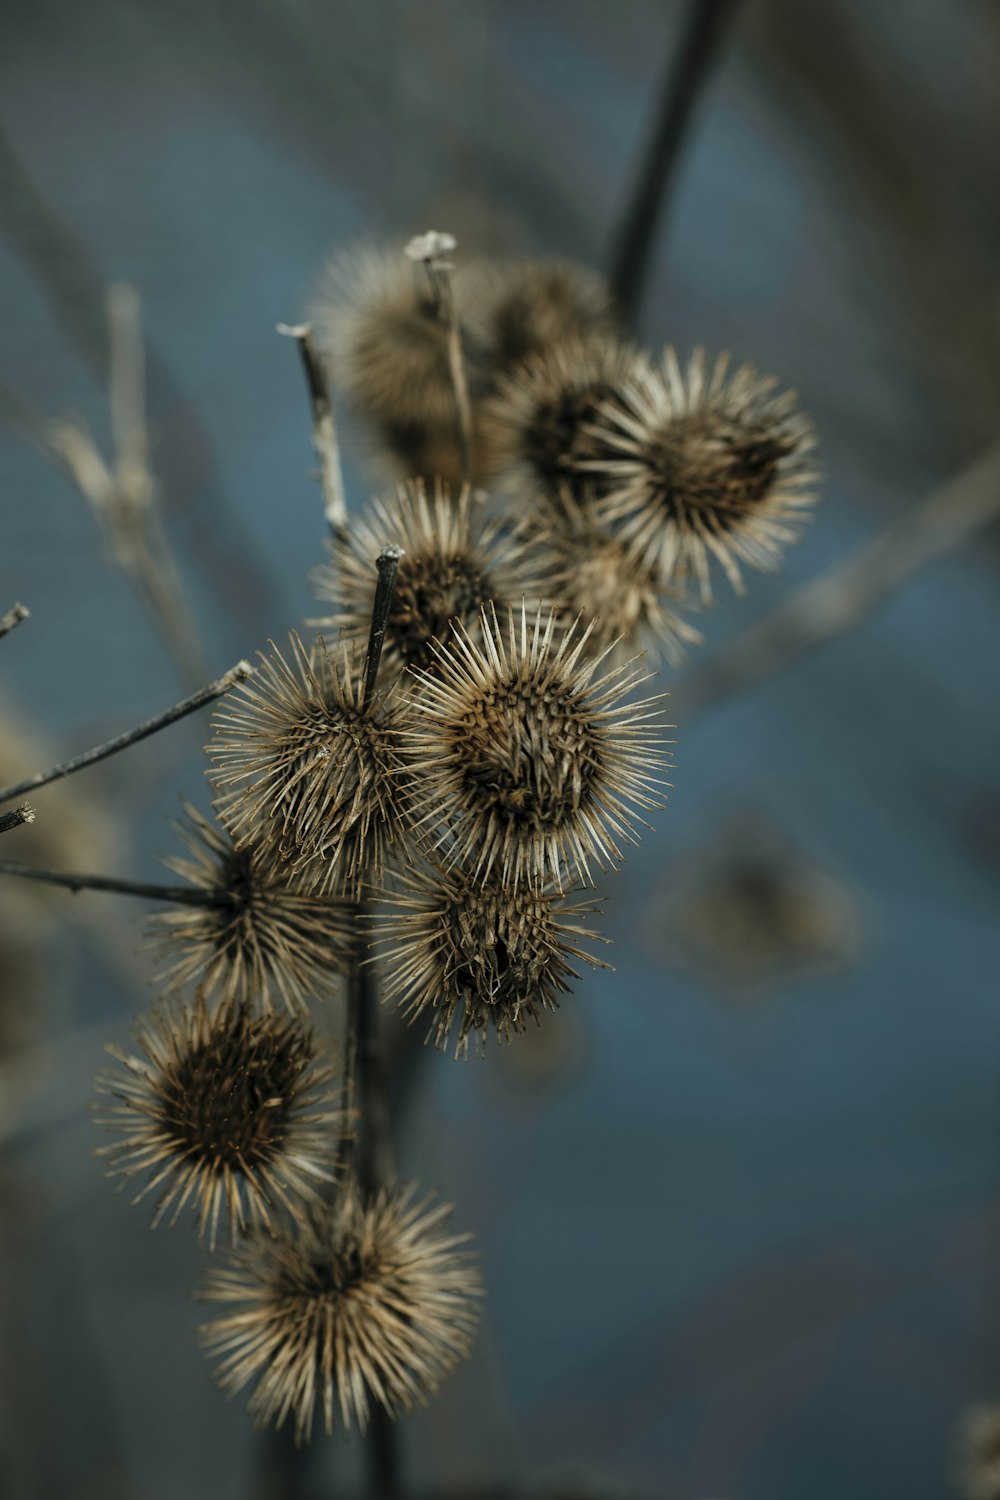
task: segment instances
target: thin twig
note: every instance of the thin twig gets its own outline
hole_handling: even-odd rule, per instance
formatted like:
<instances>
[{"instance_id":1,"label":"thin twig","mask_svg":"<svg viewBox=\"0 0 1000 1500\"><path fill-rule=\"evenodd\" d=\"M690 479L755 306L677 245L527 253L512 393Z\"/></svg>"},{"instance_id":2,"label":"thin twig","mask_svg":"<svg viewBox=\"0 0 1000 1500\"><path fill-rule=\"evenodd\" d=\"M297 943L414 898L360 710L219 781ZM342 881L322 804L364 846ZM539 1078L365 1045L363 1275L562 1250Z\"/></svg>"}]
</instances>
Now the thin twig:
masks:
<instances>
[{"instance_id":1,"label":"thin twig","mask_svg":"<svg viewBox=\"0 0 1000 1500\"><path fill-rule=\"evenodd\" d=\"M21 602L16 602L0 619L0 639L7 634L30 615L30 611Z\"/></svg>"},{"instance_id":2,"label":"thin twig","mask_svg":"<svg viewBox=\"0 0 1000 1500\"><path fill-rule=\"evenodd\" d=\"M731 647L699 669L676 690L687 722L751 684L776 673L800 655L855 627L898 587L927 564L957 547L1000 516L1000 448L998 444L962 473L923 502L885 527L852 559L807 584L764 619L748 628Z\"/></svg>"},{"instance_id":3,"label":"thin twig","mask_svg":"<svg viewBox=\"0 0 1000 1500\"><path fill-rule=\"evenodd\" d=\"M664 74L657 116L613 252L609 280L623 322L629 329L635 326L652 254L680 156L699 97L717 55L736 0L690 0L678 52L672 55Z\"/></svg>"},{"instance_id":4,"label":"thin twig","mask_svg":"<svg viewBox=\"0 0 1000 1500\"><path fill-rule=\"evenodd\" d=\"M394 594L399 562L405 554L404 549L396 545L387 545L380 553L376 562L378 573L366 660L366 671L362 703L367 704L375 690L387 623Z\"/></svg>"},{"instance_id":5,"label":"thin twig","mask_svg":"<svg viewBox=\"0 0 1000 1500\"><path fill-rule=\"evenodd\" d=\"M244 681L253 674L253 667L244 659L203 689L159 715L106 743L87 751L72 759L0 791L0 803L11 800L27 792L61 778L102 760L144 739L224 695L237 683Z\"/></svg>"},{"instance_id":6,"label":"thin twig","mask_svg":"<svg viewBox=\"0 0 1000 1500\"><path fill-rule=\"evenodd\" d=\"M25 802L16 809L0 814L0 832L6 832L20 826L34 822L36 815L35 810L30 803Z\"/></svg>"},{"instance_id":7,"label":"thin twig","mask_svg":"<svg viewBox=\"0 0 1000 1500\"><path fill-rule=\"evenodd\" d=\"M428 279L436 315L446 329L449 372L456 406L456 426L462 485L468 485L471 477L472 434L472 412L461 342L461 328L457 313L451 276L453 267L446 257L457 245L455 238L447 233L432 231L412 238L404 250L408 258L423 265Z\"/></svg>"},{"instance_id":8,"label":"thin twig","mask_svg":"<svg viewBox=\"0 0 1000 1500\"><path fill-rule=\"evenodd\" d=\"M32 879L64 887L75 893L88 890L125 894L151 900L199 907L232 905L232 896L223 889L207 890L194 887L152 884L93 874L58 871L0 860L0 874Z\"/></svg>"},{"instance_id":9,"label":"thin twig","mask_svg":"<svg viewBox=\"0 0 1000 1500\"><path fill-rule=\"evenodd\" d=\"M310 324L294 325L278 324L277 331L282 335L294 338L298 345L310 400L313 447L320 465L320 478L324 501L324 513L332 534L338 539L346 533L348 520L339 448L327 370L323 357L316 345Z\"/></svg>"}]
</instances>

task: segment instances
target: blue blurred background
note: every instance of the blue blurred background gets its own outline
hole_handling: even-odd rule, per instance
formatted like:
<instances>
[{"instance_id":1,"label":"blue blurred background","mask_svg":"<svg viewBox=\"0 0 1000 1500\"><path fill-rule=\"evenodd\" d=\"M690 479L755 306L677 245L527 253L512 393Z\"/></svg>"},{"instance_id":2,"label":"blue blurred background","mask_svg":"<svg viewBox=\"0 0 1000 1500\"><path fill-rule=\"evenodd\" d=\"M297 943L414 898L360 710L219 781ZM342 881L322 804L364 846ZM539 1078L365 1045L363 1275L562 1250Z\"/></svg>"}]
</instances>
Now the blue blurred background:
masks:
<instances>
[{"instance_id":1,"label":"blue blurred background","mask_svg":"<svg viewBox=\"0 0 1000 1500\"><path fill-rule=\"evenodd\" d=\"M996 892L1000 851L995 530L914 576L858 628L744 691L686 715L686 692L709 662L810 577L836 565L996 443L1000 366L997 151L1000 11L981 0L745 0L698 106L642 309L643 342L733 351L795 386L821 432L824 501L785 569L704 616L705 648L666 678L678 727L676 794L620 875L602 881L616 973L587 976L540 1032L479 1062L423 1057L399 1140L404 1171L443 1191L480 1242L490 1301L476 1356L402 1432L411 1485L507 1483L526 1493L578 1479L596 1494L666 1500L933 1500L952 1491L954 1429L969 1402L1000 1394L1000 1010ZM0 775L10 781L138 721L181 696L173 666L75 487L24 437L24 409L81 417L108 450L104 287L122 279L138 288L149 349L150 419L166 526L213 673L315 612L305 574L322 558L321 512L296 353L273 329L299 317L325 258L362 237L452 229L465 253L560 255L605 265L684 8L651 0L365 0L5 0L0 61L0 609L21 597L33 615L1 648ZM18 1500L245 1500L263 1451L239 1402L224 1404L195 1348L190 1288L200 1254L186 1229L158 1233L102 1180L86 1108L104 1040L123 1042L150 989L139 914L126 900L3 882L0 904L0 1495ZM205 806L202 717L38 796L38 823L4 838L4 857L157 879L181 792ZM309 1495L351 1494L358 1446L337 1438L312 1450ZM361 435L345 432L352 503L371 492Z\"/></svg>"}]
</instances>

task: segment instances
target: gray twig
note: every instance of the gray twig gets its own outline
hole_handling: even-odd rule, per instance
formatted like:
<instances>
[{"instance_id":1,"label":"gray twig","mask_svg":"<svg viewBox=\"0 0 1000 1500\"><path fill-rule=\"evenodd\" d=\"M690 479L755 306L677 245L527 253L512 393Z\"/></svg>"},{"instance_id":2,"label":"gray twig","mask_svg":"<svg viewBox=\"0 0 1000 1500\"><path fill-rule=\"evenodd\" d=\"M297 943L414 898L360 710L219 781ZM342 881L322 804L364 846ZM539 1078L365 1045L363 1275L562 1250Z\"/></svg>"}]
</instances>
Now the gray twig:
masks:
<instances>
[{"instance_id":1,"label":"gray twig","mask_svg":"<svg viewBox=\"0 0 1000 1500\"><path fill-rule=\"evenodd\" d=\"M0 860L0 874L32 879L64 887L76 894L85 889L129 895L170 904L204 907L232 904L232 897L223 890L207 890L196 887L155 884L93 874L60 871Z\"/></svg>"},{"instance_id":2,"label":"gray twig","mask_svg":"<svg viewBox=\"0 0 1000 1500\"><path fill-rule=\"evenodd\" d=\"M277 331L282 335L294 338L298 345L310 400L313 445L320 467L320 478L324 501L324 513L332 534L339 539L346 531L348 521L339 447L327 370L323 357L316 344L309 324L294 325L278 324Z\"/></svg>"}]
</instances>

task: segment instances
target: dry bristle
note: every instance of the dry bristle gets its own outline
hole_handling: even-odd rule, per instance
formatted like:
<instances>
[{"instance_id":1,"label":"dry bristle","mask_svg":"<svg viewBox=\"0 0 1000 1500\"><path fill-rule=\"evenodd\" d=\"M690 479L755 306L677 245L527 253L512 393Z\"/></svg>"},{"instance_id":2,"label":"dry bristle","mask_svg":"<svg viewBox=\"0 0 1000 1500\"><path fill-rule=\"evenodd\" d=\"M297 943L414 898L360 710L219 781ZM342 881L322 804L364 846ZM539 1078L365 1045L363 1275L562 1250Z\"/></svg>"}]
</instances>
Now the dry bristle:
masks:
<instances>
[{"instance_id":1,"label":"dry bristle","mask_svg":"<svg viewBox=\"0 0 1000 1500\"><path fill-rule=\"evenodd\" d=\"M1000 1405L983 1405L973 1410L966 1419L963 1427L960 1456L960 1492L963 1500L1000 1500Z\"/></svg>"},{"instance_id":2,"label":"dry bristle","mask_svg":"<svg viewBox=\"0 0 1000 1500\"><path fill-rule=\"evenodd\" d=\"M623 401L605 402L591 435L602 451L589 468L607 497L603 512L641 560L665 581L695 578L706 601L711 599L709 558L718 560L735 590L741 591L740 563L765 571L776 567L784 545L797 539L796 523L816 498L810 487L818 478L809 458L815 439L810 422L796 407L794 392L775 395L773 378L762 378L747 364L729 378L727 356L720 357L709 372L702 351L697 350L682 373L673 350L667 350L661 370L646 369L630 384Z\"/></svg>"},{"instance_id":3,"label":"dry bristle","mask_svg":"<svg viewBox=\"0 0 1000 1500\"><path fill-rule=\"evenodd\" d=\"M590 861L614 869L621 857L617 839L636 842L636 810L663 806L656 776L668 763L658 698L628 705L622 700L645 677L627 666L601 673L602 658L588 654L590 628L558 629L554 610L539 608L531 615L523 604L501 626L494 610L484 611L479 645L459 625L445 646L437 647L435 674L421 674L413 695L414 720L403 737L414 774L414 829L433 843L448 868L458 865L476 878L495 877L515 887L524 882L540 889L550 880L563 890L563 873L591 885Z\"/></svg>"},{"instance_id":4,"label":"dry bristle","mask_svg":"<svg viewBox=\"0 0 1000 1500\"><path fill-rule=\"evenodd\" d=\"M153 942L166 962L163 977L170 991L196 982L203 993L268 1011L279 1005L292 1013L305 1014L309 998L326 998L334 989L338 975L347 974L353 934L349 907L345 902L308 893L267 846L250 841L237 849L227 835L186 804L184 818L175 825L191 857L169 857L164 861L170 869L199 889L221 892L227 899L215 905L175 907L151 917L149 927Z\"/></svg>"},{"instance_id":5,"label":"dry bristle","mask_svg":"<svg viewBox=\"0 0 1000 1500\"><path fill-rule=\"evenodd\" d=\"M600 941L581 921L597 909L592 902L567 904L551 891L535 890L524 883L513 889L494 879L469 879L459 872L430 868L406 879L403 892L387 900L388 911L380 917L377 950L387 999L394 999L411 1021L429 1011L435 1012L430 1032L441 1049L446 1049L453 1024L457 1022L456 1056L467 1055L469 1035L475 1035L481 1049L491 1027L503 1041L525 1030L528 1019L539 1023L542 1011L558 1009L559 994L568 992L570 978L579 977L572 960L583 960L593 967L610 967L578 946L581 940Z\"/></svg>"},{"instance_id":6,"label":"dry bristle","mask_svg":"<svg viewBox=\"0 0 1000 1500\"><path fill-rule=\"evenodd\" d=\"M309 654L293 631L290 664L275 647L252 678L229 694L213 720L215 737L208 749L217 767L210 773L223 796L219 813L239 847L246 841L262 841L284 859L306 893L357 896L368 878L377 880L384 865L386 848L399 833L398 738L404 719L404 707L390 695L363 699L364 646L345 640L334 654L319 637Z\"/></svg>"},{"instance_id":7,"label":"dry bristle","mask_svg":"<svg viewBox=\"0 0 1000 1500\"><path fill-rule=\"evenodd\" d=\"M253 1016L247 1007L227 1002L213 1012L201 997L191 1007L164 1001L136 1023L134 1036L144 1056L129 1055L115 1046L106 1048L121 1066L97 1075L96 1090L119 1102L108 1105L96 1121L120 1133L123 1139L99 1149L113 1175L124 1179L149 1178L134 1202L159 1189L154 1228L172 1210L173 1225L188 1202L199 1215L199 1234L215 1247L220 1218L228 1217L234 1242L238 1229L273 1225L278 1206L292 1213L297 1205L317 1198L317 1184L329 1181L342 1115L329 1107L333 1068L319 1061L311 1033L292 1017Z\"/></svg>"},{"instance_id":8,"label":"dry bristle","mask_svg":"<svg viewBox=\"0 0 1000 1500\"><path fill-rule=\"evenodd\" d=\"M664 588L653 569L636 560L625 540L600 521L594 505L577 506L567 500L564 515L536 527L530 553L536 570L537 593L558 606L561 619L567 624L580 615L586 623L594 622L589 648L596 652L610 651L610 661L620 663L645 650L653 661L661 654L674 665L683 660L686 647L700 645L702 636L679 612L690 605L681 589Z\"/></svg>"},{"instance_id":9,"label":"dry bristle","mask_svg":"<svg viewBox=\"0 0 1000 1500\"><path fill-rule=\"evenodd\" d=\"M470 1236L448 1234L443 1227L452 1210L427 1198L414 1203L415 1187L388 1187L367 1203L351 1184L333 1206L314 1209L296 1227L276 1236L257 1234L207 1270L199 1296L206 1300L242 1304L239 1311L202 1326L198 1338L209 1357L221 1356L214 1375L229 1395L258 1380L248 1405L256 1426L281 1425L291 1416L298 1444L310 1437L318 1404L327 1435L338 1425L365 1429L373 1400L394 1416L427 1402L445 1375L471 1351L482 1285L471 1254L463 1248Z\"/></svg>"},{"instance_id":10,"label":"dry bristle","mask_svg":"<svg viewBox=\"0 0 1000 1500\"><path fill-rule=\"evenodd\" d=\"M563 509L564 495L581 506L601 485L584 466L614 457L614 451L595 435L595 423L603 409L616 409L645 362L635 350L610 338L563 344L529 360L515 372L499 379L497 393L483 404L480 424L488 471L511 501L531 513L541 504Z\"/></svg>"},{"instance_id":11,"label":"dry bristle","mask_svg":"<svg viewBox=\"0 0 1000 1500\"><path fill-rule=\"evenodd\" d=\"M492 376L513 373L523 362L568 342L581 342L615 335L617 324L609 289L603 277L569 260L498 262L486 267L481 292L469 309L469 321L483 347L487 370Z\"/></svg>"},{"instance_id":12,"label":"dry bristle","mask_svg":"<svg viewBox=\"0 0 1000 1500\"><path fill-rule=\"evenodd\" d=\"M371 616L375 587L375 559L386 542L403 547L386 631L383 661L390 677L409 666L428 668L433 664L431 641L445 637L450 622L457 618L473 633L477 630L482 606L492 600L502 609L515 591L520 595L524 550L517 539L484 518L482 504L465 488L453 502L447 486L437 483L430 496L420 479L401 486L393 500L373 500L364 519L352 524L350 542L332 547L332 560L313 574L317 594L339 606L339 612L331 619L313 622L321 626L335 626L348 633L364 631Z\"/></svg>"}]
</instances>

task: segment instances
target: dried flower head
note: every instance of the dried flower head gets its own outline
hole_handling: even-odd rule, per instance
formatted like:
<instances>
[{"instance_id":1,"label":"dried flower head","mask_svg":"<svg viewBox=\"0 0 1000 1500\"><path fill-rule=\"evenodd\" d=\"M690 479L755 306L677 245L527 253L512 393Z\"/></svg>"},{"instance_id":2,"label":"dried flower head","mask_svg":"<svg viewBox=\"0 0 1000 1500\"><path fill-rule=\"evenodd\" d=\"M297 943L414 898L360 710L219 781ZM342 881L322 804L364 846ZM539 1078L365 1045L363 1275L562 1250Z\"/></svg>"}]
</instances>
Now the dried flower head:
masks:
<instances>
[{"instance_id":1,"label":"dried flower head","mask_svg":"<svg viewBox=\"0 0 1000 1500\"><path fill-rule=\"evenodd\" d=\"M965 1419L961 1435L959 1476L963 1500L1000 1500L1000 1405L982 1405L972 1410Z\"/></svg>"},{"instance_id":2,"label":"dried flower head","mask_svg":"<svg viewBox=\"0 0 1000 1500\"><path fill-rule=\"evenodd\" d=\"M171 991L195 982L203 993L270 1011L278 1003L293 1013L305 1013L308 998L326 998L349 966L352 938L349 910L344 902L308 893L268 846L249 841L237 849L226 834L185 803L184 816L175 826L191 857L168 857L164 862L171 870L204 892L218 892L221 899L214 905L173 907L150 918L152 940L166 962L163 978Z\"/></svg>"},{"instance_id":3,"label":"dried flower head","mask_svg":"<svg viewBox=\"0 0 1000 1500\"><path fill-rule=\"evenodd\" d=\"M447 486L438 482L429 496L422 479L401 486L393 500L373 500L365 517L353 524L349 544L337 543L329 562L313 573L317 594L340 607L334 618L313 622L321 626L336 626L349 633L364 631L371 616L375 590L375 560L387 542L403 547L386 631L383 660L390 675L411 666L426 668L433 664L431 641L445 637L451 620L459 619L473 632L477 630L482 606L493 599L504 607L517 585L517 570L524 553L517 539L483 517L482 504L466 487L453 501Z\"/></svg>"},{"instance_id":4,"label":"dried flower head","mask_svg":"<svg viewBox=\"0 0 1000 1500\"><path fill-rule=\"evenodd\" d=\"M602 276L568 260L530 260L492 263L485 268L481 293L469 307L468 319L484 349L485 360L492 375L514 372L524 361L547 352L564 343L581 343L615 335L617 323L609 289Z\"/></svg>"},{"instance_id":5,"label":"dried flower head","mask_svg":"<svg viewBox=\"0 0 1000 1500\"><path fill-rule=\"evenodd\" d=\"M553 507L561 516L567 494L579 506L603 487L589 466L615 458L615 451L598 433L597 421L606 422L605 411L619 408L646 362L635 350L610 338L562 344L527 361L516 371L499 379L496 394L482 404L481 435L489 472L513 502L534 511L539 505Z\"/></svg>"},{"instance_id":6,"label":"dried flower head","mask_svg":"<svg viewBox=\"0 0 1000 1500\"><path fill-rule=\"evenodd\" d=\"M533 619L523 603L501 626L494 609L483 610L481 645L458 625L445 645L436 647L436 671L422 674L412 696L415 720L404 736L414 775L415 829L428 835L448 867L458 864L478 879L492 875L515 887L523 881L542 888L549 879L562 891L564 872L591 885L590 861L615 868L621 856L616 840L635 842L634 812L663 806L655 774L668 764L658 698L627 705L625 697L645 676L628 665L601 673L602 657L587 654L592 627L558 629L554 610L538 607Z\"/></svg>"},{"instance_id":7,"label":"dried flower head","mask_svg":"<svg viewBox=\"0 0 1000 1500\"><path fill-rule=\"evenodd\" d=\"M531 551L537 593L556 604L566 625L579 615L594 627L590 642L591 651L611 651L611 660L621 662L645 650L654 661L661 654L674 665L683 660L686 647L699 645L703 637L679 612L689 603L681 589L664 586L653 569L634 557L625 539L601 521L595 504L577 505L566 498L563 517L549 525L540 524L533 530Z\"/></svg>"},{"instance_id":8,"label":"dried flower head","mask_svg":"<svg viewBox=\"0 0 1000 1500\"><path fill-rule=\"evenodd\" d=\"M524 883L513 889L494 879L470 879L460 872L429 869L408 876L401 893L390 898L379 922L378 952L386 999L394 999L412 1021L426 1012L434 1012L430 1033L442 1051L457 1020L456 1056L465 1056L470 1035L476 1035L481 1050L491 1027L503 1041L524 1030L529 1019L539 1024L542 1011L558 1009L559 995L568 992L570 978L579 977L572 960L583 960L593 967L611 967L582 949L581 940L602 941L581 920L596 910L593 903L565 903L553 891L537 890Z\"/></svg>"},{"instance_id":9,"label":"dried flower head","mask_svg":"<svg viewBox=\"0 0 1000 1500\"><path fill-rule=\"evenodd\" d=\"M291 634L291 663L274 646L253 678L233 690L213 719L214 739L208 750L217 766L211 775L223 796L219 812L238 846L249 841L265 841L278 851L309 892L357 895L368 878L377 879L398 826L398 736L403 720L403 707L389 695L364 696L365 649L360 642L343 641L334 653L318 638L308 653L295 632Z\"/></svg>"},{"instance_id":10,"label":"dried flower head","mask_svg":"<svg viewBox=\"0 0 1000 1500\"><path fill-rule=\"evenodd\" d=\"M810 487L818 477L808 457L815 441L812 425L796 406L795 392L774 395L775 379L761 377L747 364L728 376L728 356L721 356L708 371L703 350L696 350L683 373L672 348L667 350L660 371L648 367L630 383L621 401L605 403L601 410L600 454L593 469L611 495L605 511L638 556L664 579L695 577L705 600L710 600L709 557L718 560L735 590L741 591L740 563L763 571L776 567L783 545L796 539L795 523L816 498Z\"/></svg>"},{"instance_id":11,"label":"dried flower head","mask_svg":"<svg viewBox=\"0 0 1000 1500\"><path fill-rule=\"evenodd\" d=\"M239 1311L202 1326L198 1337L209 1356L222 1356L215 1373L219 1383L230 1395L258 1378L248 1406L257 1427L294 1420L297 1443L311 1436L315 1406L320 1402L326 1433L333 1432L336 1409L342 1427L366 1428L372 1398L394 1416L426 1401L452 1367L469 1353L478 1319L476 1303L482 1285L469 1253L460 1249L470 1236L446 1234L441 1227L452 1210L448 1204L432 1206L430 1197L414 1203L415 1185L385 1189L367 1203L351 1185L332 1207L320 1207L278 1237L258 1233L208 1269L200 1296L209 1300L240 1304Z\"/></svg>"},{"instance_id":12,"label":"dried flower head","mask_svg":"<svg viewBox=\"0 0 1000 1500\"><path fill-rule=\"evenodd\" d=\"M332 1068L320 1061L310 1032L295 1018L252 1014L247 1006L225 1003L212 1011L201 997L191 1007L164 1001L137 1022L133 1035L144 1056L130 1055L110 1043L106 1049L121 1066L97 1075L96 1090L115 1099L97 1119L123 1138L97 1150L108 1162L109 1174L125 1181L148 1177L135 1202L160 1189L153 1227L172 1209L171 1226L189 1202L199 1215L199 1233L215 1248L220 1217L228 1217L234 1242L237 1229L273 1224L277 1204L293 1213L295 1204L317 1199L316 1184L329 1181L341 1116L329 1107Z\"/></svg>"}]
</instances>

